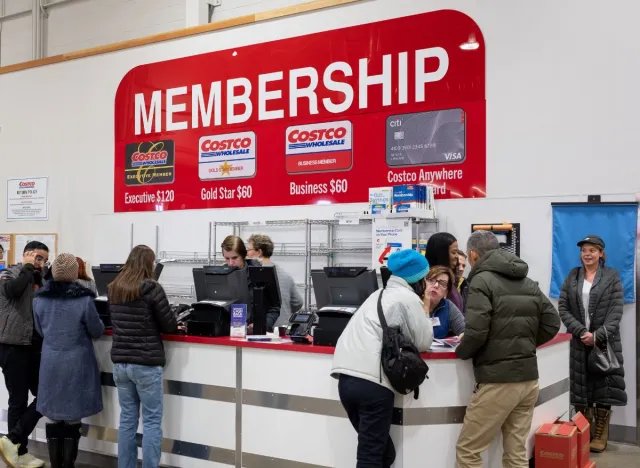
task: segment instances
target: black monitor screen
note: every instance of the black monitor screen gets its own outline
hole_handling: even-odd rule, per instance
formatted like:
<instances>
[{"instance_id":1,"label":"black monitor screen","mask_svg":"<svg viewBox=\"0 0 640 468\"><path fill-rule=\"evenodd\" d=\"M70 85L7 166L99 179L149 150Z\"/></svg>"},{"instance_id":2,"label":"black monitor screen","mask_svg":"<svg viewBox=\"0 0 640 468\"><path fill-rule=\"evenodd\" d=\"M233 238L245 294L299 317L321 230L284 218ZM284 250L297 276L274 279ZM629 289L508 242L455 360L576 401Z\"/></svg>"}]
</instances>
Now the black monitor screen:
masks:
<instances>
[{"instance_id":1,"label":"black monitor screen","mask_svg":"<svg viewBox=\"0 0 640 468\"><path fill-rule=\"evenodd\" d=\"M248 283L247 273L246 269L238 269L234 267L222 266L206 266L203 268L193 268L194 283L196 291L196 297L199 302L207 300L212 301L232 301L238 304L247 304L248 310L250 307L250 297Z\"/></svg>"},{"instance_id":2,"label":"black monitor screen","mask_svg":"<svg viewBox=\"0 0 640 468\"><path fill-rule=\"evenodd\" d=\"M386 287L388 281L392 274L390 270L385 266L381 266L380 271L383 288Z\"/></svg>"},{"instance_id":3,"label":"black monitor screen","mask_svg":"<svg viewBox=\"0 0 640 468\"><path fill-rule=\"evenodd\" d=\"M277 273L277 267L270 265L262 265L258 266L249 266L249 277L253 288L259 287L264 288L264 296L265 302L264 306L267 308L277 307L281 307L281 299Z\"/></svg>"},{"instance_id":4,"label":"black monitor screen","mask_svg":"<svg viewBox=\"0 0 640 468\"><path fill-rule=\"evenodd\" d=\"M99 296L107 296L108 285L115 280L124 265L122 264L100 264L100 265L92 268L92 272L96 285ZM163 268L163 264L159 263L155 265L155 278L158 282Z\"/></svg>"},{"instance_id":5,"label":"black monitor screen","mask_svg":"<svg viewBox=\"0 0 640 468\"><path fill-rule=\"evenodd\" d=\"M313 286L316 298L316 303L319 309L326 306L359 307L374 291L378 289L378 284L376 274L374 270L368 270L363 267L333 267L322 270L312 270L311 273Z\"/></svg>"}]
</instances>

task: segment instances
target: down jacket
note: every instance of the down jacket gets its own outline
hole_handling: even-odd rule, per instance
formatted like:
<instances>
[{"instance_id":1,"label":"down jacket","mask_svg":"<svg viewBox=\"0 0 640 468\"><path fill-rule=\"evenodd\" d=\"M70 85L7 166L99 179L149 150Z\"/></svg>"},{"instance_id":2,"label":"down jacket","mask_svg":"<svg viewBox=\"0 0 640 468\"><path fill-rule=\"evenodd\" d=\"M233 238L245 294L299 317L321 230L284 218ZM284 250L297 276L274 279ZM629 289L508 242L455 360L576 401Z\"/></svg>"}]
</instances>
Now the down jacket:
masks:
<instances>
[{"instance_id":1,"label":"down jacket","mask_svg":"<svg viewBox=\"0 0 640 468\"><path fill-rule=\"evenodd\" d=\"M624 406L627 402L625 387L622 349L619 326L623 310L623 289L620 278L616 270L608 267L600 267L597 272L590 293L589 305L590 323L590 332L595 333L597 342L605 343L605 328L621 367L615 374L607 377L596 376L588 372L587 367L588 356L592 348L585 346L579 338L588 330L585 326L585 312L581 294L584 281L584 268L578 267L571 270L563 283L558 305L562 321L573 336L570 349L570 370L571 404L579 406L596 403L603 405Z\"/></svg>"},{"instance_id":2,"label":"down jacket","mask_svg":"<svg viewBox=\"0 0 640 468\"><path fill-rule=\"evenodd\" d=\"M367 299L352 317L339 339L335 350L331 375L337 379L342 374L367 380L383 386L394 391L385 374L381 370L382 330L378 316L377 303L380 291L376 291ZM420 352L429 351L433 338L432 323L424 309L423 302L405 280L391 275L382 297L382 305L385 318L389 327L400 327L405 337L410 338Z\"/></svg>"},{"instance_id":3,"label":"down jacket","mask_svg":"<svg viewBox=\"0 0 640 468\"><path fill-rule=\"evenodd\" d=\"M535 282L527 277L528 265L516 255L501 249L486 252L474 265L468 278L469 284L465 333L455 353L462 359L473 358L474 372L477 383L508 383L538 380L537 347L551 340L559 331L560 321L557 311Z\"/></svg>"},{"instance_id":4,"label":"down jacket","mask_svg":"<svg viewBox=\"0 0 640 468\"><path fill-rule=\"evenodd\" d=\"M141 297L135 301L123 304L116 304L109 302L110 313L113 329L113 343L111 351L111 358L113 363L122 363L152 366L165 366L166 360L161 333L174 333L177 329L177 321L161 285L153 280L144 280L141 286Z\"/></svg>"}]
</instances>

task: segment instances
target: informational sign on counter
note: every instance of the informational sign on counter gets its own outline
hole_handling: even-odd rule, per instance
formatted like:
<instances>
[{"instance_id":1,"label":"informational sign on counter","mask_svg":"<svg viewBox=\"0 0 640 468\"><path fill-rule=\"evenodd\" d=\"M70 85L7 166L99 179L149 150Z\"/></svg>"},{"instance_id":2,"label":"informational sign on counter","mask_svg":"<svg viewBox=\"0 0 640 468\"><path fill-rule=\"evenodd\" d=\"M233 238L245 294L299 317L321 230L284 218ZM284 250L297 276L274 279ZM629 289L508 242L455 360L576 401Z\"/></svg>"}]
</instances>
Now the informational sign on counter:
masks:
<instances>
[{"instance_id":1,"label":"informational sign on counter","mask_svg":"<svg viewBox=\"0 0 640 468\"><path fill-rule=\"evenodd\" d=\"M124 75L115 98L115 163L114 208L116 212L367 202L369 188L405 184L428 183L436 187L436 198L485 197L486 158L485 45L479 26L469 17L457 11L443 10L138 66Z\"/></svg>"},{"instance_id":2,"label":"informational sign on counter","mask_svg":"<svg viewBox=\"0 0 640 468\"><path fill-rule=\"evenodd\" d=\"M230 336L234 338L245 338L247 334L247 308L246 304L236 304L231 306L231 319Z\"/></svg>"},{"instance_id":3,"label":"informational sign on counter","mask_svg":"<svg viewBox=\"0 0 640 468\"><path fill-rule=\"evenodd\" d=\"M48 177L40 177L38 178L16 179L7 179L7 221L41 221L48 220Z\"/></svg>"}]
</instances>

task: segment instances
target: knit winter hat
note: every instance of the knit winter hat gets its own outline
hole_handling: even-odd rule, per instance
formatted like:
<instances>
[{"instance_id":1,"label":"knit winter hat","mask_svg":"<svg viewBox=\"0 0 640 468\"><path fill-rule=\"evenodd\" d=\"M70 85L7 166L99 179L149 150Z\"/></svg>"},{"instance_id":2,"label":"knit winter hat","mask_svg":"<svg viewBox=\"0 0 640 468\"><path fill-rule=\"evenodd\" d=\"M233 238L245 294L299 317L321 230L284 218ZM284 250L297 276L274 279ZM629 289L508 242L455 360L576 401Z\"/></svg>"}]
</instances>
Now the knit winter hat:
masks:
<instances>
[{"instance_id":1,"label":"knit winter hat","mask_svg":"<svg viewBox=\"0 0 640 468\"><path fill-rule=\"evenodd\" d=\"M67 253L63 253L58 255L52 265L52 273L55 281L60 281L73 282L78 280L78 271L79 267L75 256Z\"/></svg>"},{"instance_id":2,"label":"knit winter hat","mask_svg":"<svg viewBox=\"0 0 640 468\"><path fill-rule=\"evenodd\" d=\"M387 265L392 274L403 279L409 284L416 283L425 277L429 270L429 264L425 256L421 254L417 251L412 249L406 249L394 253L388 257Z\"/></svg>"}]
</instances>

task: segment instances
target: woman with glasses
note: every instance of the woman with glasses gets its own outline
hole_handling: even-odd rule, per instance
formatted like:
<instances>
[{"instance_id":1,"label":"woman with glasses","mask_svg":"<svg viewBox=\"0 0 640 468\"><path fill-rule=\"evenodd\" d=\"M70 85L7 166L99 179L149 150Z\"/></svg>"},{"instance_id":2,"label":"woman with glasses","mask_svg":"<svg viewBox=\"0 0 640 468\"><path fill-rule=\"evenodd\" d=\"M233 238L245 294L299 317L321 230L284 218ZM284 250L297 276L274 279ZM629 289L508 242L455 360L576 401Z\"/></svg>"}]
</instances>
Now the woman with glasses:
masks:
<instances>
[{"instance_id":1,"label":"woman with glasses","mask_svg":"<svg viewBox=\"0 0 640 468\"><path fill-rule=\"evenodd\" d=\"M441 266L431 267L426 277L426 288L424 300L424 307L432 321L434 338L441 339L453 336L459 337L464 333L465 327L465 319L461 312L455 304L446 298L455 286L455 278L451 269Z\"/></svg>"},{"instance_id":2,"label":"woman with glasses","mask_svg":"<svg viewBox=\"0 0 640 468\"><path fill-rule=\"evenodd\" d=\"M455 272L458 264L458 244L457 240L452 234L445 232L439 232L430 236L427 243L425 255L431 268L438 266L449 268ZM457 288L454 287L449 290L447 297L460 311L464 311L464 303L461 295Z\"/></svg>"}]
</instances>

